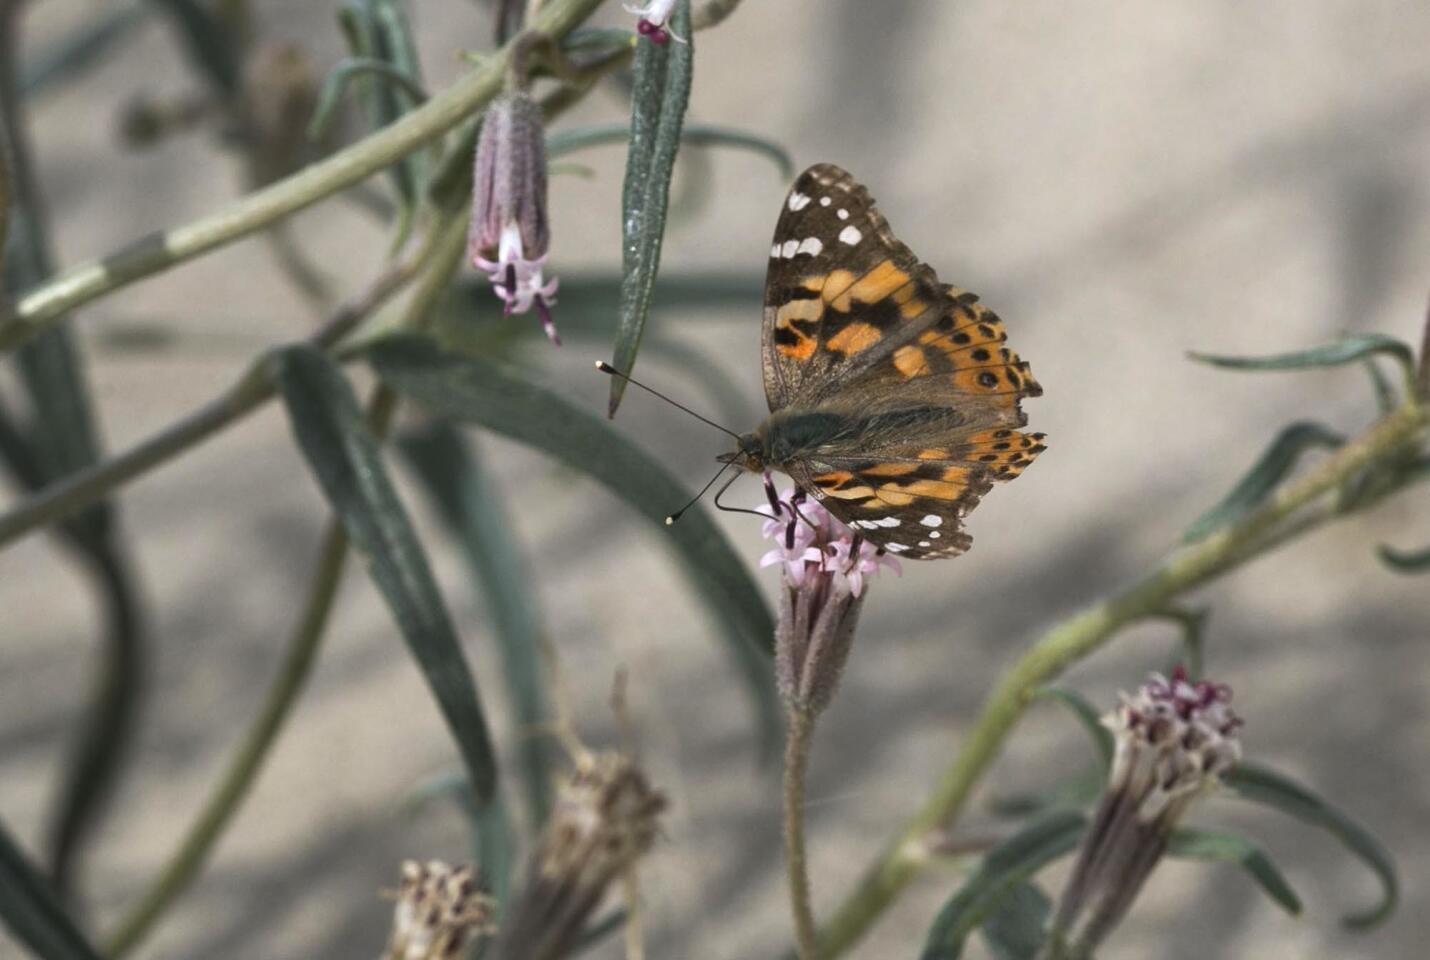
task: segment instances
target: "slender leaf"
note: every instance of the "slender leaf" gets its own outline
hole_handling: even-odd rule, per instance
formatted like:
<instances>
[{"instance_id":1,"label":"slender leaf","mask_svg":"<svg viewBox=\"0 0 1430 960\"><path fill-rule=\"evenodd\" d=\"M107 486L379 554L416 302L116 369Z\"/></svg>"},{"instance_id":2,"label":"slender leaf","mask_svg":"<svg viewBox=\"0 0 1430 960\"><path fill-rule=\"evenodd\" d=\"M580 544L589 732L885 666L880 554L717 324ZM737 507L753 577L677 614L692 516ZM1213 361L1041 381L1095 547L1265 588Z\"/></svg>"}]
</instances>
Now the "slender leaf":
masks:
<instances>
[{"instance_id":1,"label":"slender leaf","mask_svg":"<svg viewBox=\"0 0 1430 960\"><path fill-rule=\"evenodd\" d=\"M500 651L524 774L523 778L533 826L545 824L551 806L551 772L555 753L552 739L541 734L541 728L548 720L541 652L543 640L536 602L532 595L530 566L507 520L507 513L499 491L472 449L449 423L435 423L421 433L404 437L400 444L432 498L445 524L457 539L482 593Z\"/></svg>"},{"instance_id":2,"label":"slender leaf","mask_svg":"<svg viewBox=\"0 0 1430 960\"><path fill-rule=\"evenodd\" d=\"M118 42L134 33L134 29L144 21L152 8L147 4L142 6L106 4L72 32L60 38L54 45L26 57L17 86L25 98L33 99L97 66L103 55L110 51Z\"/></svg>"},{"instance_id":3,"label":"slender leaf","mask_svg":"<svg viewBox=\"0 0 1430 960\"><path fill-rule=\"evenodd\" d=\"M517 854L515 836L501 791L497 791L491 802L480 808L470 802L467 808L472 825L476 856L483 882L499 906L493 919L498 923L509 906L515 862Z\"/></svg>"},{"instance_id":4,"label":"slender leaf","mask_svg":"<svg viewBox=\"0 0 1430 960\"><path fill-rule=\"evenodd\" d=\"M1291 471L1305 452L1315 448L1337 448L1345 442L1345 438L1319 423L1298 421L1282 430L1247 473L1223 500L1207 511L1188 528L1183 537L1184 543L1194 543L1235 522L1251 512L1266 499Z\"/></svg>"},{"instance_id":5,"label":"slender leaf","mask_svg":"<svg viewBox=\"0 0 1430 960\"><path fill-rule=\"evenodd\" d=\"M1381 882L1382 896L1380 903L1365 911L1345 916L1342 923L1353 928L1367 928L1380 924L1394 912L1399 900L1399 882L1392 855L1369 831L1292 779L1261 765L1243 762L1223 776L1224 783L1241 798L1270 806L1301 821L1328 831L1373 871Z\"/></svg>"},{"instance_id":6,"label":"slender leaf","mask_svg":"<svg viewBox=\"0 0 1430 960\"><path fill-rule=\"evenodd\" d=\"M991 952L999 960L1034 960L1046 939L1046 926L1052 907L1050 899L1034 883L1024 882L1013 887L983 925L982 932Z\"/></svg>"},{"instance_id":7,"label":"slender leaf","mask_svg":"<svg viewBox=\"0 0 1430 960\"><path fill-rule=\"evenodd\" d=\"M666 468L604 422L546 388L536 385L489 361L443 353L430 341L408 336L377 344L371 352L375 367L385 381L439 415L479 425L535 447L602 483L661 529L697 591L725 633L728 650L740 668L759 712L767 745L777 744L780 720L767 657L773 638L773 620L759 589L707 511L697 505L676 526L664 526L665 515L688 499L687 490Z\"/></svg>"},{"instance_id":8,"label":"slender leaf","mask_svg":"<svg viewBox=\"0 0 1430 960\"><path fill-rule=\"evenodd\" d=\"M689 0L678 0L670 28L688 41L663 44L639 43L635 57L634 72L635 80L628 155L623 194L622 245L624 276L613 364L624 372L631 373L651 306L666 221L669 189L691 87L694 39L690 26ZM608 412L613 418L624 392L625 380L612 377Z\"/></svg>"},{"instance_id":9,"label":"slender leaf","mask_svg":"<svg viewBox=\"0 0 1430 960\"><path fill-rule=\"evenodd\" d=\"M1111 732L1102 724L1100 714L1088 701L1079 694L1069 689L1056 687L1043 687L1034 694L1036 699L1052 700L1062 704L1072 713L1092 741L1098 755L1101 769L1104 775L1111 765L1114 749L1114 741Z\"/></svg>"},{"instance_id":10,"label":"slender leaf","mask_svg":"<svg viewBox=\"0 0 1430 960\"><path fill-rule=\"evenodd\" d=\"M313 140L320 140L324 137L340 101L355 76L370 75L376 80L392 83L419 104L427 99L427 93L405 73L388 63L371 58L349 57L339 62L329 73L321 89L318 102L308 128L308 137Z\"/></svg>"},{"instance_id":11,"label":"slender leaf","mask_svg":"<svg viewBox=\"0 0 1430 960\"><path fill-rule=\"evenodd\" d=\"M1343 365L1377 354L1385 354L1393 357L1413 376L1413 353L1409 345L1395 338L1380 334L1362 334L1347 337L1330 344L1305 350L1260 357L1242 357L1189 352L1189 358L1223 368L1245 370L1296 370Z\"/></svg>"},{"instance_id":12,"label":"slender leaf","mask_svg":"<svg viewBox=\"0 0 1430 960\"><path fill-rule=\"evenodd\" d=\"M1380 558L1386 565L1399 572L1410 574L1420 573L1430 569L1430 547L1415 551L1401 551L1387 545L1380 545L1377 551Z\"/></svg>"},{"instance_id":13,"label":"slender leaf","mask_svg":"<svg viewBox=\"0 0 1430 960\"><path fill-rule=\"evenodd\" d=\"M1362 365L1371 381L1379 414L1383 416L1391 413L1397 403L1394 386L1390 382L1374 359L1368 357L1362 360Z\"/></svg>"},{"instance_id":14,"label":"slender leaf","mask_svg":"<svg viewBox=\"0 0 1430 960\"><path fill-rule=\"evenodd\" d=\"M423 550L395 490L351 388L333 362L313 347L298 346L285 349L276 358L277 378L296 439L322 489L367 567L428 683L457 742L478 799L485 804L493 796L496 779L495 761L476 687Z\"/></svg>"},{"instance_id":15,"label":"slender leaf","mask_svg":"<svg viewBox=\"0 0 1430 960\"><path fill-rule=\"evenodd\" d=\"M1246 839L1231 834L1183 828L1173 832L1168 842L1167 852L1170 856L1185 859L1233 863L1241 865L1270 898L1293 916L1299 916L1302 910L1300 899L1285 877L1266 854Z\"/></svg>"},{"instance_id":16,"label":"slender leaf","mask_svg":"<svg viewBox=\"0 0 1430 960\"><path fill-rule=\"evenodd\" d=\"M240 54L233 35L205 5L195 0L148 0L164 11L173 21L180 34L190 60L216 90L227 97L235 97L240 94L241 82Z\"/></svg>"},{"instance_id":17,"label":"slender leaf","mask_svg":"<svg viewBox=\"0 0 1430 960\"><path fill-rule=\"evenodd\" d=\"M100 960L100 954L87 941L74 922L66 913L43 877L28 861L3 824L0 824L0 917L16 938L30 949L39 960Z\"/></svg>"},{"instance_id":18,"label":"slender leaf","mask_svg":"<svg viewBox=\"0 0 1430 960\"><path fill-rule=\"evenodd\" d=\"M939 912L931 927L921 960L958 960L968 936L991 916L1013 890L1043 867L1075 849L1086 825L1085 815L1072 811L1061 811L1049 814L1030 824L987 855L983 862Z\"/></svg>"},{"instance_id":19,"label":"slender leaf","mask_svg":"<svg viewBox=\"0 0 1430 960\"><path fill-rule=\"evenodd\" d=\"M699 147L724 146L748 150L767 157L778 167L782 177L789 178L794 175L794 160L782 145L763 137L733 128L703 124L689 124L680 131L680 145ZM559 131L548 135L547 142L548 157L554 158L595 146L627 143L632 135L631 126L624 124L609 124L599 126Z\"/></svg>"}]
</instances>

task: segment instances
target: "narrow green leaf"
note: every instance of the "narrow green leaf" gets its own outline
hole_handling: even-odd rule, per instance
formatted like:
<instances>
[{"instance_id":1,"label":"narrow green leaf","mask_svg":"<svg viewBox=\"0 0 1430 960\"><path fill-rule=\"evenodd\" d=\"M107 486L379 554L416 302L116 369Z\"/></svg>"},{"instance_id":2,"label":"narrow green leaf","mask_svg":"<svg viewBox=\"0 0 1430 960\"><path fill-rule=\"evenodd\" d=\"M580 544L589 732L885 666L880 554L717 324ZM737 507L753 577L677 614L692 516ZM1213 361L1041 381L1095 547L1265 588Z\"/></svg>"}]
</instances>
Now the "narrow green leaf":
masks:
<instances>
[{"instance_id":1,"label":"narrow green leaf","mask_svg":"<svg viewBox=\"0 0 1430 960\"><path fill-rule=\"evenodd\" d=\"M1389 414L1398 403L1394 388L1374 359L1368 357L1362 360L1362 365L1371 381L1379 414L1383 416Z\"/></svg>"},{"instance_id":2,"label":"narrow green leaf","mask_svg":"<svg viewBox=\"0 0 1430 960\"><path fill-rule=\"evenodd\" d=\"M1248 472L1222 501L1207 511L1188 528L1183 537L1185 543L1194 543L1247 515L1263 502L1296 465L1303 453L1312 448L1337 448L1345 442L1345 438L1324 426L1313 422L1297 422L1283 429Z\"/></svg>"},{"instance_id":3,"label":"narrow green leaf","mask_svg":"<svg viewBox=\"0 0 1430 960\"><path fill-rule=\"evenodd\" d=\"M1299 916L1303 908L1300 899L1285 877L1266 854L1246 839L1231 834L1184 828L1174 831L1169 839L1167 853L1176 858L1240 864L1267 895L1293 916Z\"/></svg>"},{"instance_id":4,"label":"narrow green leaf","mask_svg":"<svg viewBox=\"0 0 1430 960\"><path fill-rule=\"evenodd\" d=\"M240 57L232 35L207 7L195 0L148 0L164 11L173 21L179 32L190 60L216 90L227 97L239 96L241 85Z\"/></svg>"},{"instance_id":5,"label":"narrow green leaf","mask_svg":"<svg viewBox=\"0 0 1430 960\"><path fill-rule=\"evenodd\" d=\"M530 589L530 566L508 522L503 498L471 447L449 423L434 423L422 432L404 437L399 445L421 479L449 530L457 539L482 594L500 651L523 770L523 779L533 826L545 824L551 805L551 773L556 752L553 741L540 730L549 722L541 653L543 639L536 602Z\"/></svg>"},{"instance_id":6,"label":"narrow green leaf","mask_svg":"<svg viewBox=\"0 0 1430 960\"><path fill-rule=\"evenodd\" d=\"M468 803L468 812L472 824L476 858L482 881L499 906L494 919L498 924L509 906L514 868L517 853L515 837L504 800L499 789L488 804L478 808L475 803Z\"/></svg>"},{"instance_id":7,"label":"narrow green leaf","mask_svg":"<svg viewBox=\"0 0 1430 960\"><path fill-rule=\"evenodd\" d=\"M102 62L102 57L120 41L134 34L134 29L147 19L152 7L147 3L141 6L109 4L96 10L84 23L49 47L25 56L17 86L25 98L37 98L52 88L76 78Z\"/></svg>"},{"instance_id":8,"label":"narrow green leaf","mask_svg":"<svg viewBox=\"0 0 1430 960\"><path fill-rule=\"evenodd\" d=\"M276 356L277 379L296 439L322 489L366 565L426 679L457 742L478 799L485 804L492 796L496 780L495 760L475 684L425 556L348 382L330 359L312 347L298 346L285 349Z\"/></svg>"},{"instance_id":9,"label":"narrow green leaf","mask_svg":"<svg viewBox=\"0 0 1430 960\"><path fill-rule=\"evenodd\" d=\"M66 913L43 877L28 861L3 824L0 824L0 917L18 941L26 945L39 960L100 960L100 954L87 941L74 922Z\"/></svg>"},{"instance_id":10,"label":"narrow green leaf","mask_svg":"<svg viewBox=\"0 0 1430 960\"><path fill-rule=\"evenodd\" d=\"M670 27L688 42L639 43L635 57L633 102L628 155L623 194L622 247L624 276L613 362L620 371L631 373L650 309L666 223L669 189L691 87L694 39L690 26L689 0L679 0ZM624 391L625 380L612 377L608 415L614 416Z\"/></svg>"},{"instance_id":11,"label":"narrow green leaf","mask_svg":"<svg viewBox=\"0 0 1430 960\"><path fill-rule=\"evenodd\" d=\"M376 80L391 83L402 90L417 103L425 102L428 94L407 75L390 64L377 59L358 57L348 57L339 62L329 73L321 89L317 105L308 129L309 139L320 140L324 136L342 97L355 77L369 75Z\"/></svg>"},{"instance_id":12,"label":"narrow green leaf","mask_svg":"<svg viewBox=\"0 0 1430 960\"><path fill-rule=\"evenodd\" d=\"M1223 776L1224 783L1241 798L1270 806L1301 821L1328 831L1373 871L1382 883L1381 903L1365 911L1345 916L1342 923L1353 928L1368 928L1380 924L1394 912L1399 900L1398 878L1392 855L1369 831L1292 779L1264 766L1243 762Z\"/></svg>"},{"instance_id":13,"label":"narrow green leaf","mask_svg":"<svg viewBox=\"0 0 1430 960\"><path fill-rule=\"evenodd\" d=\"M1393 357L1413 376L1414 359L1412 349L1401 340L1381 334L1363 334L1346 337L1331 344L1305 350L1260 357L1242 357L1189 352L1189 357L1197 361L1228 369L1251 370L1296 370L1343 365L1377 354L1385 354Z\"/></svg>"},{"instance_id":14,"label":"narrow green leaf","mask_svg":"<svg viewBox=\"0 0 1430 960\"><path fill-rule=\"evenodd\" d=\"M1415 551L1401 551L1387 545L1380 545L1377 551L1380 558L1386 565L1399 572L1410 574L1420 573L1430 569L1430 547Z\"/></svg>"},{"instance_id":15,"label":"narrow green leaf","mask_svg":"<svg viewBox=\"0 0 1430 960\"><path fill-rule=\"evenodd\" d=\"M1075 849L1086 826L1085 815L1072 811L1058 811L1047 815L1032 823L988 854L982 863L940 911L932 924L921 960L958 960L968 936L999 908L1011 891L1045 866Z\"/></svg>"},{"instance_id":16,"label":"narrow green leaf","mask_svg":"<svg viewBox=\"0 0 1430 960\"><path fill-rule=\"evenodd\" d=\"M791 178L794 173L794 160L782 145L763 137L733 128L704 124L685 125L680 133L680 145L699 147L724 146L748 150L767 157L775 164L784 178ZM548 157L554 158L595 146L628 143L632 135L632 126L625 124L609 124L598 126L559 131L548 135L547 142Z\"/></svg>"},{"instance_id":17,"label":"narrow green leaf","mask_svg":"<svg viewBox=\"0 0 1430 960\"><path fill-rule=\"evenodd\" d=\"M1023 882L1013 887L983 925L982 934L996 960L1034 960L1046 939L1046 926L1052 907L1051 901L1043 891L1033 883Z\"/></svg>"},{"instance_id":18,"label":"narrow green leaf","mask_svg":"<svg viewBox=\"0 0 1430 960\"><path fill-rule=\"evenodd\" d=\"M593 477L658 526L678 556L690 580L725 633L728 649L742 672L758 710L767 746L779 743L780 715L768 658L773 636L773 620L756 584L704 507L692 508L676 526L664 526L665 515L688 500L688 490L665 467L603 421L546 388L523 380L505 367L480 359L442 353L431 341L408 336L377 344L372 351L373 364L383 380L441 416L477 424L542 450L572 468Z\"/></svg>"},{"instance_id":19,"label":"narrow green leaf","mask_svg":"<svg viewBox=\"0 0 1430 960\"><path fill-rule=\"evenodd\" d=\"M1045 687L1035 691L1035 699L1052 700L1062 704L1072 713L1092 741L1099 758L1101 770L1105 774L1111 766L1114 749L1114 741L1111 732L1102 724L1100 714L1088 701L1079 694L1069 689L1057 687Z\"/></svg>"}]
</instances>

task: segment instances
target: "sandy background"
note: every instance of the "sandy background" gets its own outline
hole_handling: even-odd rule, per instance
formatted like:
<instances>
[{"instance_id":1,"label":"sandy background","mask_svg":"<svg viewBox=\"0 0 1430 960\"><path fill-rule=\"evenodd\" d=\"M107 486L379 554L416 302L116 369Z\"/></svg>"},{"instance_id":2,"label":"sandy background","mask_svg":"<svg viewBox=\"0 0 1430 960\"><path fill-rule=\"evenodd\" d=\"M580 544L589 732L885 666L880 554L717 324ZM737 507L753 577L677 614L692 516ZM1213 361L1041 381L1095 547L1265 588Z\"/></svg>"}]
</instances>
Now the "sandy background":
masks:
<instances>
[{"instance_id":1,"label":"sandy background","mask_svg":"<svg viewBox=\"0 0 1430 960\"><path fill-rule=\"evenodd\" d=\"M1359 372L1243 377L1187 363L1186 348L1251 354L1309 345L1350 329L1418 338L1430 276L1430 11L1421 2L1171 2L1156 4L748 0L733 19L699 39L692 118L745 127L789 145L799 163L834 160L867 182L900 235L948 280L978 291L1001 315L1047 391L1027 409L1053 446L1024 478L992 495L973 518L974 552L876 585L844 690L819 731L809 795L817 909L826 915L951 757L985 690L1043 627L1147 570L1288 420L1311 415L1352 431L1371 413L1371 393ZM1239 825L1272 851L1306 900L1307 916L1288 920L1231 868L1166 865L1104 958L1409 957L1430 938L1427 583L1386 572L1371 556L1377 542L1416 548L1430 539L1421 490L1244 569L1194 598L1213 607L1210 668L1237 689L1248 755L1290 771L1372 826L1400 858L1405 903L1383 930L1352 936L1336 920L1375 895L1372 879L1327 838L1227 803L1206 808L1203 819ZM606 493L520 448L488 440L514 524L524 537L547 627L579 683L574 712L592 743L614 742L605 678L626 663L646 762L674 801L667 833L647 872L652 958L772 958L789 937L778 854L777 781L754 767L746 706L713 630L652 529ZM389 909L375 898L405 856L464 857L464 829L454 813L401 811L414 784L456 762L440 720L371 585L351 571L312 687L209 869L136 957L366 958L379 953ZM152 687L136 758L88 864L92 916L105 927L162 863L248 722L277 664L325 516L277 409L271 408L127 491L122 504L152 615ZM84 310L79 320L109 448L123 449L218 391L257 348L299 335L311 321L260 243L246 241ZM34 136L62 262L71 264L205 212L241 190L241 165L199 136L136 155L115 146L115 115L132 96L192 88L165 26L153 22L96 71L34 104ZM96 613L77 573L48 539L35 537L0 555L0 815L34 849L95 650ZM760 274L785 183L763 159L720 151L686 172L709 177L707 204L671 227L664 269ZM586 155L597 179L558 178L552 195L557 273L615 269L622 154L609 148ZM737 427L760 417L757 298L738 311L657 316L662 334L695 348L743 391ZM343 290L355 290L382 256L381 234L353 207L336 203L297 217L295 233ZM990 782L997 791L1039 785L1084 763L1086 745L1061 716L1038 711L1018 732ZM632 395L619 424L693 483L704 479L721 437ZM456 50L488 42L487 12L459 0L414 3L432 87L457 75ZM1172 632L1154 625L1128 632L1073 676L1100 703L1167 658ZM855 955L909 957L956 878L932 872L916 884ZM488 624L452 546L433 532L428 541L479 677L496 671ZM331 2L258 2L266 34L301 40L324 68L341 56ZM547 378L595 411L605 402L586 347L549 351L531 325L529 355ZM49 44L102 4L49 0L28 19L33 44ZM157 353L121 349L113 335L137 323L173 329L179 341ZM620 118L620 100L604 93L566 119L570 125ZM752 565L763 550L754 525L736 516L726 529ZM683 373L648 355L642 369L655 382L691 393ZM514 743L494 682L484 688L503 745ZM979 807L969 829L993 823Z\"/></svg>"}]
</instances>

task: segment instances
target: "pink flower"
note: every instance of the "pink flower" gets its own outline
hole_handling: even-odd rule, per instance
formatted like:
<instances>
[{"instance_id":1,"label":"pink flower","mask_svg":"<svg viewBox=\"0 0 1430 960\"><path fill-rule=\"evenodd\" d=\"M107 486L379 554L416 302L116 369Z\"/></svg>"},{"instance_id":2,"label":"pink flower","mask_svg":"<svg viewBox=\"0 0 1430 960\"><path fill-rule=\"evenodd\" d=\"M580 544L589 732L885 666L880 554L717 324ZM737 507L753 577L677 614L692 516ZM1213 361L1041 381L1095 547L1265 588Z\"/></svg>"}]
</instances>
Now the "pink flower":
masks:
<instances>
[{"instance_id":1,"label":"pink flower","mask_svg":"<svg viewBox=\"0 0 1430 960\"><path fill-rule=\"evenodd\" d=\"M668 24L678 0L652 0L643 7L624 3L623 8L629 13L638 15L637 30L641 35L649 37L651 41L659 45L664 45L672 39L685 44L687 40L675 34Z\"/></svg>"},{"instance_id":2,"label":"pink flower","mask_svg":"<svg viewBox=\"0 0 1430 960\"><path fill-rule=\"evenodd\" d=\"M474 158L473 207L468 243L472 264L487 275L497 296L505 303L504 315L520 314L536 308L548 338L560 345L550 311L559 281L543 277L551 234L546 214L547 174L544 131L539 107L526 93L518 92L500 97L491 104L483 120Z\"/></svg>"}]
</instances>

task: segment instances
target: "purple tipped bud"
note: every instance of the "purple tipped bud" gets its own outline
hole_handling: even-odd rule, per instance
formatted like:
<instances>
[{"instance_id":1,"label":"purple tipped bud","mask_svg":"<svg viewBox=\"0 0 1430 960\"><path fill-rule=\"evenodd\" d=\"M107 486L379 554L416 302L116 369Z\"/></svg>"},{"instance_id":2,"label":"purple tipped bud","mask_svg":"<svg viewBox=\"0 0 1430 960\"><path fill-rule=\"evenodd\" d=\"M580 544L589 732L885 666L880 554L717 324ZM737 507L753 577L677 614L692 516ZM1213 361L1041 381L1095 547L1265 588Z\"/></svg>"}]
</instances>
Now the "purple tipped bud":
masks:
<instances>
[{"instance_id":1,"label":"purple tipped bud","mask_svg":"<svg viewBox=\"0 0 1430 960\"><path fill-rule=\"evenodd\" d=\"M767 516L762 533L776 544L761 560L761 566L782 565L782 587L780 612L776 630L776 677L783 697L794 706L816 713L823 710L833 697L852 645L853 635L869 579L885 566L900 572L898 561L861 537L797 488L777 496L772 480L766 475L767 504L758 510Z\"/></svg>"},{"instance_id":2,"label":"purple tipped bud","mask_svg":"<svg viewBox=\"0 0 1430 960\"><path fill-rule=\"evenodd\" d=\"M473 186L473 207L468 246L473 265L487 274L497 296L505 303L504 314L526 313L535 305L549 339L560 345L550 313L559 281L543 277L551 234L546 212L547 170L544 129L539 106L526 93L518 92L501 96L488 107L476 147Z\"/></svg>"},{"instance_id":3,"label":"purple tipped bud","mask_svg":"<svg viewBox=\"0 0 1430 960\"><path fill-rule=\"evenodd\" d=\"M491 932L493 900L476 891L475 872L471 866L455 868L435 859L424 865L408 860L402 866L402 879L396 895L392 933L384 960L455 960L462 955L472 937Z\"/></svg>"},{"instance_id":4,"label":"purple tipped bud","mask_svg":"<svg viewBox=\"0 0 1430 960\"><path fill-rule=\"evenodd\" d=\"M1169 679L1155 673L1132 697L1123 693L1121 706L1103 718L1103 724L1113 731L1116 743L1107 788L1082 844L1073 873L1062 896L1051 936L1074 956L1088 956L1125 915L1167 846L1168 839L1191 804L1218 784L1221 775L1241 761L1241 747L1236 732L1242 722L1228 706L1232 694L1227 686L1201 681L1193 683L1180 665Z\"/></svg>"}]
</instances>

